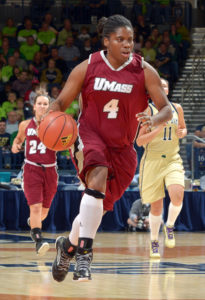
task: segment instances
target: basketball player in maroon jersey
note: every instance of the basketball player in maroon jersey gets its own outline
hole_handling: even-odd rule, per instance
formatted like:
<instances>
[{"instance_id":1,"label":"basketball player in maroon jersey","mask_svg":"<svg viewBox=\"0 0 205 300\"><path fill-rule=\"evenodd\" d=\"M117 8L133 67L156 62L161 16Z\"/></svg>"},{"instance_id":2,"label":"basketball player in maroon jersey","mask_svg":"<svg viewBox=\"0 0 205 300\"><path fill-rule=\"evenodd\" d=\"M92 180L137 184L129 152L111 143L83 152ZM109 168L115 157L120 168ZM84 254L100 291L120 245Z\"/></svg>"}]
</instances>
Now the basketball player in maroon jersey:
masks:
<instances>
[{"instance_id":1,"label":"basketball player in maroon jersey","mask_svg":"<svg viewBox=\"0 0 205 300\"><path fill-rule=\"evenodd\" d=\"M72 150L73 160L77 168L80 179L84 182L86 188L80 204L80 211L73 223L69 238L58 237L56 241L57 255L52 268L53 278L57 281L62 281L68 272L70 260L75 256L76 264L73 280L86 281L91 279L90 266L93 254L92 247L95 236L103 215L103 211L112 210L115 201L119 199L129 185L135 173L137 162L136 153L133 145L139 124L149 127L158 125L172 119L172 111L161 84L160 79L156 71L138 55L133 53L133 29L129 20L120 15L114 15L100 20L98 27L99 31L102 35L104 45L106 50L99 51L90 55L89 59L76 66L71 73L62 91L56 100L50 105L49 110L64 111L81 92L82 100L82 110L78 122L79 135ZM159 112L156 116L148 116L142 113L148 105L147 92L153 100Z\"/></svg>"},{"instance_id":2,"label":"basketball player in maroon jersey","mask_svg":"<svg viewBox=\"0 0 205 300\"><path fill-rule=\"evenodd\" d=\"M25 139L26 139L25 152L25 159L23 169L23 188L30 210L30 217L31 237L36 244L36 251L39 256L45 255L49 248L49 244L43 241L41 230L42 226L42 222L47 216L53 198L54 198L57 188L57 181L58 179L56 167L56 152L45 147L38 137L36 131L37 125L41 118L45 113L49 106L49 99L46 93L37 95L34 102L34 107L35 117L31 119L20 122L18 133L12 145L12 152L15 153L19 152Z\"/></svg>"}]
</instances>

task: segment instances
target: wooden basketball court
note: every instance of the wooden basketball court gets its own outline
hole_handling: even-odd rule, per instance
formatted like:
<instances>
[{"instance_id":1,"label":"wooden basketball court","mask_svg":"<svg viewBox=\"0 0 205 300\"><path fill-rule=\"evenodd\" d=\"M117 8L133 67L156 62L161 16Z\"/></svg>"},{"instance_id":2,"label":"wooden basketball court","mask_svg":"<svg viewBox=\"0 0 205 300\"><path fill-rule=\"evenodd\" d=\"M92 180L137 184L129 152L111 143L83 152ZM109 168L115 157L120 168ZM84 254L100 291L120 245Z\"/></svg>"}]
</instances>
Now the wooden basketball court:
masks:
<instances>
[{"instance_id":1,"label":"wooden basketball court","mask_svg":"<svg viewBox=\"0 0 205 300\"><path fill-rule=\"evenodd\" d=\"M51 266L55 256L54 242L57 235L55 234L44 233L51 245L51 249L44 257L38 258L35 253L34 248L34 244L30 238L29 232L0 232L0 300L48 300L52 299L71 300L105 300L124 299L128 300L151 299L157 300L160 299L205 299L205 233L199 233L179 232L175 233L177 245L174 249L168 249L163 246L164 238L162 233L160 234L161 256L160 261L152 260L149 259L149 233L98 233L95 242L94 260L92 266L92 276L93 280L90 282L72 282L72 276L73 264L70 271L63 283L58 283L53 280L51 272Z\"/></svg>"}]
</instances>

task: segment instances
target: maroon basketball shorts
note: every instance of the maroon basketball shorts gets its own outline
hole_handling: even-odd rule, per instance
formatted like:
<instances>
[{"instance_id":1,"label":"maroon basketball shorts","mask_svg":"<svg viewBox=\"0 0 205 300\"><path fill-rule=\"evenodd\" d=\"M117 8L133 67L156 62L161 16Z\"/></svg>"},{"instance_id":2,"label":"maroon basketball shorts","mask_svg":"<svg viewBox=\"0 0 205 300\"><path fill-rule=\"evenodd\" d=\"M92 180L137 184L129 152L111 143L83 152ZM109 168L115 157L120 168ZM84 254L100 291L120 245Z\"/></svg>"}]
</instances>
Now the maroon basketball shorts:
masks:
<instances>
[{"instance_id":1,"label":"maroon basketball shorts","mask_svg":"<svg viewBox=\"0 0 205 300\"><path fill-rule=\"evenodd\" d=\"M96 137L96 139L92 140L84 138L78 139L72 149L72 155L73 161L78 171L78 174L81 180L85 183L85 177L86 173L91 167L100 166L104 166L108 167L108 176L107 183L106 196L104 200L104 210L112 210L115 202L120 199L124 192L130 184L133 178L136 171L137 163L137 157L136 152L132 144L128 146L121 148L110 148L100 139Z\"/></svg>"},{"instance_id":2,"label":"maroon basketball shorts","mask_svg":"<svg viewBox=\"0 0 205 300\"><path fill-rule=\"evenodd\" d=\"M42 203L42 206L46 208L50 208L53 199L57 190L57 186L58 178L56 167L46 167L44 168L40 166L36 166L26 163L23 168L23 184L22 184L25 196L27 200L29 206L34 204L41 203Z\"/></svg>"}]
</instances>

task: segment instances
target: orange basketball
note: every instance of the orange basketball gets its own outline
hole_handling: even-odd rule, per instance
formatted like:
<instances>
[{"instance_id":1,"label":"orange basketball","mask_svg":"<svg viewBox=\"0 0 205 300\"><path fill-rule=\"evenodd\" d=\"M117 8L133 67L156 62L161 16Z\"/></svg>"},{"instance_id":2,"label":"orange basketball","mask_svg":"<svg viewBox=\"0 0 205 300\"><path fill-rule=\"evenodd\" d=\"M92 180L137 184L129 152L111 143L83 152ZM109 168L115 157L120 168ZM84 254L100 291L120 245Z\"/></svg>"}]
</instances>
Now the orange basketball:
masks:
<instances>
[{"instance_id":1,"label":"orange basketball","mask_svg":"<svg viewBox=\"0 0 205 300\"><path fill-rule=\"evenodd\" d=\"M38 129L38 135L40 139L46 147L52 150L56 151L60 151L67 150L75 141L77 137L77 125L75 120L69 115L63 112L57 111L48 114L41 122Z\"/></svg>"}]
</instances>

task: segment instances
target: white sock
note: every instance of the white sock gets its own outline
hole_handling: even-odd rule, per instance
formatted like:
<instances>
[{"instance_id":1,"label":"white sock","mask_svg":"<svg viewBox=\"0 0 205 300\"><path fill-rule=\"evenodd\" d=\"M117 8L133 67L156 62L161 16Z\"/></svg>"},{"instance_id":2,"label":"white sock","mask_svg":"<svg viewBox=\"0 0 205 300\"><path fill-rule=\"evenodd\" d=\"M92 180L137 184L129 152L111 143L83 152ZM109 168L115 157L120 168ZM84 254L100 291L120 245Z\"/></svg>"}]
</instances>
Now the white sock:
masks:
<instances>
[{"instance_id":1,"label":"white sock","mask_svg":"<svg viewBox=\"0 0 205 300\"><path fill-rule=\"evenodd\" d=\"M168 213L167 223L166 221L167 226L174 226L176 220L182 208L182 204L178 206L173 205L171 201L170 203Z\"/></svg>"},{"instance_id":2,"label":"white sock","mask_svg":"<svg viewBox=\"0 0 205 300\"><path fill-rule=\"evenodd\" d=\"M151 239L152 241L154 240L158 240L159 235L159 231L162 219L162 215L157 216L153 215L150 213L149 212L149 216L150 232Z\"/></svg>"},{"instance_id":3,"label":"white sock","mask_svg":"<svg viewBox=\"0 0 205 300\"><path fill-rule=\"evenodd\" d=\"M79 213L74 220L72 224L72 228L71 231L69 235L69 239L72 245L73 245L77 246L78 244L79 232L80 224L79 217Z\"/></svg>"},{"instance_id":4,"label":"white sock","mask_svg":"<svg viewBox=\"0 0 205 300\"><path fill-rule=\"evenodd\" d=\"M97 199L85 193L82 198L80 206L80 210L79 217L80 224L79 237L87 238L91 238L94 239L98 228L101 222L103 214L103 199Z\"/></svg>"}]
</instances>

